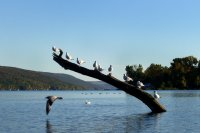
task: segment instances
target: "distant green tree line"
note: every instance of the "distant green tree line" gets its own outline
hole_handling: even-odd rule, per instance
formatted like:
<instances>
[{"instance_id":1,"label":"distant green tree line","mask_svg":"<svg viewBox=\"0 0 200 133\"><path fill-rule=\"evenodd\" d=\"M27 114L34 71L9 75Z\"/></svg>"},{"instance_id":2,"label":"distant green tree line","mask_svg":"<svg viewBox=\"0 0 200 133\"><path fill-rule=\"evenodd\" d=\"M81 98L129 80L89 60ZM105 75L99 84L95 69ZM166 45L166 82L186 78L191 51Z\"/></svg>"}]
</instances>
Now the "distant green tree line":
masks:
<instances>
[{"instance_id":1,"label":"distant green tree line","mask_svg":"<svg viewBox=\"0 0 200 133\"><path fill-rule=\"evenodd\" d=\"M145 70L144 71L142 64L130 66L128 64L125 69L127 73L127 75L134 79L134 83L135 85L137 81L141 81L145 84L146 83L150 83L152 88L163 89L200 89L200 62L197 58L192 56L187 56L189 57L180 58L176 58L172 61L170 66L169 67L163 66L159 64L153 64L153 63Z\"/></svg>"}]
</instances>

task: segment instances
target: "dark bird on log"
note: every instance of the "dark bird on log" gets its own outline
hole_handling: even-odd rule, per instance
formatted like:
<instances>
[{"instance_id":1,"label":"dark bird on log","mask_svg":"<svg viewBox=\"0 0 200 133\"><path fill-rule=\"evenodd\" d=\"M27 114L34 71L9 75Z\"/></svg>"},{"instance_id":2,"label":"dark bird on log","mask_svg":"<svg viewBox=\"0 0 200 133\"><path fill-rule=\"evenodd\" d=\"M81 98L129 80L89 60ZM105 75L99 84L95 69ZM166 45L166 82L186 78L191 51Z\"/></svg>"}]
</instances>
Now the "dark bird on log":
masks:
<instances>
[{"instance_id":1,"label":"dark bird on log","mask_svg":"<svg viewBox=\"0 0 200 133\"><path fill-rule=\"evenodd\" d=\"M112 75L113 68L111 64L110 67L108 69L109 75Z\"/></svg>"},{"instance_id":2,"label":"dark bird on log","mask_svg":"<svg viewBox=\"0 0 200 133\"><path fill-rule=\"evenodd\" d=\"M64 99L62 97L52 96L47 96L46 98L48 99L46 103L46 114L48 115L51 109L51 107L54 101L58 99Z\"/></svg>"},{"instance_id":3,"label":"dark bird on log","mask_svg":"<svg viewBox=\"0 0 200 133\"><path fill-rule=\"evenodd\" d=\"M52 48L52 49L55 53L59 52L59 55L57 56L62 57L63 53L62 49L58 48L57 49L54 45Z\"/></svg>"},{"instance_id":4,"label":"dark bird on log","mask_svg":"<svg viewBox=\"0 0 200 133\"><path fill-rule=\"evenodd\" d=\"M62 57L63 53L63 52L59 47L59 53L60 51L59 57Z\"/></svg>"},{"instance_id":5,"label":"dark bird on log","mask_svg":"<svg viewBox=\"0 0 200 133\"><path fill-rule=\"evenodd\" d=\"M98 64L96 60L93 65L94 69L94 70L98 70Z\"/></svg>"}]
</instances>

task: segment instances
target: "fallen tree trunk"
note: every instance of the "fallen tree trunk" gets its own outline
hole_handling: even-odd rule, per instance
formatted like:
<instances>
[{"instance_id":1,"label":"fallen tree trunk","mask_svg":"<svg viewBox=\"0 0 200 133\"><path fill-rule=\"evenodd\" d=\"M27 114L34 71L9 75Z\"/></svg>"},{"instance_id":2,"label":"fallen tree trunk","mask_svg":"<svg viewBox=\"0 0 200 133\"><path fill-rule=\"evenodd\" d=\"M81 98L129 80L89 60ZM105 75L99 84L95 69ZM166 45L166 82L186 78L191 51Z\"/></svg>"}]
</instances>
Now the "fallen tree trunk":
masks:
<instances>
[{"instance_id":1,"label":"fallen tree trunk","mask_svg":"<svg viewBox=\"0 0 200 133\"><path fill-rule=\"evenodd\" d=\"M115 78L110 75L106 75L96 70L92 70L88 69L76 64L64 59L63 58L59 56L54 53L53 56L53 60L55 61L61 66L65 69L67 70L68 69L81 74L98 79L114 86L121 90L122 90L131 95L139 99L140 100L151 109L152 113L155 113L166 112L166 109L151 95L143 90L136 87L132 85L125 82L123 82Z\"/></svg>"}]
</instances>

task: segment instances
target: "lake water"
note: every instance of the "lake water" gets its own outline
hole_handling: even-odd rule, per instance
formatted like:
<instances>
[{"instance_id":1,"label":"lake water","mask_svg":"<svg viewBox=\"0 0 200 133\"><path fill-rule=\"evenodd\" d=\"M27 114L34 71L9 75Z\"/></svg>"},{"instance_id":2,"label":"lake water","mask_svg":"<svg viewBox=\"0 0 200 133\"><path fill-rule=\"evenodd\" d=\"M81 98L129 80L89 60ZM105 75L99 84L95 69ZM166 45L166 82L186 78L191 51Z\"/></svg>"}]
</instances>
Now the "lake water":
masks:
<instances>
[{"instance_id":1,"label":"lake water","mask_svg":"<svg viewBox=\"0 0 200 133\"><path fill-rule=\"evenodd\" d=\"M200 129L200 91L157 91L161 96L160 103L166 107L167 111L168 112L156 114L150 114L151 110L139 100L121 91L0 91L0 133L77 133L175 133L199 133ZM61 96L65 99L55 101L48 117L45 112L46 101L45 97L48 95L54 95ZM91 101L91 105L86 105L85 102L87 99ZM154 91L147 91L152 95Z\"/></svg>"}]
</instances>

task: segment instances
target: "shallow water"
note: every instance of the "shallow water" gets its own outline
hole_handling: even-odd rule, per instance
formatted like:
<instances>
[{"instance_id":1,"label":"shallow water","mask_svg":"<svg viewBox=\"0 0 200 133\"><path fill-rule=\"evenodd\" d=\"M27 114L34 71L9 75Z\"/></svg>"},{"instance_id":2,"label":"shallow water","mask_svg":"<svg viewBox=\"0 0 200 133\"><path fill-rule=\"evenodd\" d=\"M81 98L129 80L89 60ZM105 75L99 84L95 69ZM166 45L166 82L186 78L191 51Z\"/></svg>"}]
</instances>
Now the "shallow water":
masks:
<instances>
[{"instance_id":1,"label":"shallow water","mask_svg":"<svg viewBox=\"0 0 200 133\"><path fill-rule=\"evenodd\" d=\"M151 110L139 100L121 91L0 91L0 133L24 133L28 132L37 133L64 133L68 132L73 133L142 133L150 132L157 133L167 133L171 132L184 133L199 133L200 127L199 128L200 122L199 118L200 114L200 91L158 91L162 98L158 101L166 107L167 111L168 112L156 114L150 114ZM54 95L61 96L65 99L55 101L51 110L48 116L45 114L46 96L49 95ZM84 100L90 100L92 105L86 105ZM152 95L154 91L147 91Z\"/></svg>"}]
</instances>

